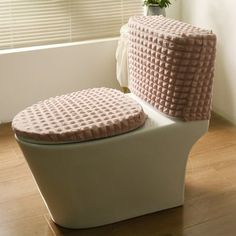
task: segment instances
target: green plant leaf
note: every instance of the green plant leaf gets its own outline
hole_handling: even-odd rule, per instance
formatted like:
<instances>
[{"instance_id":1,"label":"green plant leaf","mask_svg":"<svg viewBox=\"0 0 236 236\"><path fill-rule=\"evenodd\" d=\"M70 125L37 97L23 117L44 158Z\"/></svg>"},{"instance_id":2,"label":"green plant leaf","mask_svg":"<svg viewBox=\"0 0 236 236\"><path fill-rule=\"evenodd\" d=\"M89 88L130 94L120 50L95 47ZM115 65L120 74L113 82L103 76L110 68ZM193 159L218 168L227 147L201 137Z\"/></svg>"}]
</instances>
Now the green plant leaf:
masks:
<instances>
[{"instance_id":1,"label":"green plant leaf","mask_svg":"<svg viewBox=\"0 0 236 236\"><path fill-rule=\"evenodd\" d=\"M170 6L168 5L172 5L171 4L170 0L144 0L144 1L143 5L146 6L156 5L160 7L161 8L165 8Z\"/></svg>"}]
</instances>

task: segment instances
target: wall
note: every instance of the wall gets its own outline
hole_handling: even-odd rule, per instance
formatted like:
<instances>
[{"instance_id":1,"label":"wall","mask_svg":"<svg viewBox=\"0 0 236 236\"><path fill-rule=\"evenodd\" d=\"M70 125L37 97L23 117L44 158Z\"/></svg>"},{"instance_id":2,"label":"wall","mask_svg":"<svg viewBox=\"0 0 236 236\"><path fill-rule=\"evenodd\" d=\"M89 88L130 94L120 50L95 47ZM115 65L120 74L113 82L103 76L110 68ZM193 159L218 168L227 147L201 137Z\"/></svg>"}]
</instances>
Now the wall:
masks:
<instances>
[{"instance_id":1,"label":"wall","mask_svg":"<svg viewBox=\"0 0 236 236\"><path fill-rule=\"evenodd\" d=\"M0 122L6 122L11 121L15 114L27 106L40 100L53 96L78 90L79 89L104 86L109 87L118 87L115 77L115 52L117 45L117 39L105 40L95 42L90 42L73 44L69 46L67 45L51 48L40 47L39 49L22 51L0 54L0 79L1 83L0 88Z\"/></svg>"},{"instance_id":2,"label":"wall","mask_svg":"<svg viewBox=\"0 0 236 236\"><path fill-rule=\"evenodd\" d=\"M217 34L217 52L216 69L214 85L213 106L213 110L232 122L236 125L236 78L235 80L236 72L236 58L235 60L236 50L235 44L236 40L236 29L235 25L236 17L235 11L236 7L236 0L228 0L224 2L212 0L182 0L182 20L204 28L212 29Z\"/></svg>"},{"instance_id":3,"label":"wall","mask_svg":"<svg viewBox=\"0 0 236 236\"><path fill-rule=\"evenodd\" d=\"M118 87L115 74L115 52L117 44L117 39L96 42L74 44L70 46L66 45L52 48L44 48L28 51L0 54L0 121L5 122L10 121L15 114L25 107L39 100L52 96L73 91L84 88L100 86ZM227 4L223 4L219 1L211 0L176 0L167 10L167 16L185 21L201 27L212 29L217 35L218 41L216 69L214 85L213 108L215 111L236 124L236 92L234 91L236 87L236 81L234 78L236 74L235 58L236 52L236 48L234 45L236 41L236 28L233 23L236 19L234 12L236 8L236 2L233 0L227 0Z\"/></svg>"},{"instance_id":4,"label":"wall","mask_svg":"<svg viewBox=\"0 0 236 236\"><path fill-rule=\"evenodd\" d=\"M179 20L181 19L182 12L181 7L182 9L182 0L171 0L171 4L172 3L166 10L166 16L172 18Z\"/></svg>"}]
</instances>

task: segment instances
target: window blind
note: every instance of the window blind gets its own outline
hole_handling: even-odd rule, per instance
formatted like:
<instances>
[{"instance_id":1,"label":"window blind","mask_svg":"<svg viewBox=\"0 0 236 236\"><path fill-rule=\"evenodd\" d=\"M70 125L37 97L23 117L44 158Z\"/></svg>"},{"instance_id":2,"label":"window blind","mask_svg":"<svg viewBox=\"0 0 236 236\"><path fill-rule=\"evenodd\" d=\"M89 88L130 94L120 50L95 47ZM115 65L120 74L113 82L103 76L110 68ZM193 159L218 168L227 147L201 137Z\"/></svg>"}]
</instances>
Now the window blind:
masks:
<instances>
[{"instance_id":1,"label":"window blind","mask_svg":"<svg viewBox=\"0 0 236 236\"><path fill-rule=\"evenodd\" d=\"M14 48L60 43L71 42L92 39L118 36L119 34L120 27L127 22L129 17L133 15L143 15L142 0L101 0L97 1L87 0L0 0L0 49Z\"/></svg>"}]
</instances>

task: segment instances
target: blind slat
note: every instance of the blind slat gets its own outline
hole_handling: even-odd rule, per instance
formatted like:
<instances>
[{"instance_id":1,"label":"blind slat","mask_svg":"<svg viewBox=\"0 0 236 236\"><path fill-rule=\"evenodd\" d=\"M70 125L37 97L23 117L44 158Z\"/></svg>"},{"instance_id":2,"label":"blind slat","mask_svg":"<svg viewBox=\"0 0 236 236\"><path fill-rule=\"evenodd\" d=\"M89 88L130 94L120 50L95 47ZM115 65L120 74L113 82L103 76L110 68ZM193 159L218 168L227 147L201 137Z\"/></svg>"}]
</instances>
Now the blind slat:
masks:
<instances>
[{"instance_id":1,"label":"blind slat","mask_svg":"<svg viewBox=\"0 0 236 236\"><path fill-rule=\"evenodd\" d=\"M142 0L102 0L98 1L86 0L55 0L51 1L39 0L0 0L0 49L23 47L48 44L70 42L100 38L118 36L120 27L127 22L129 17L133 15L143 15Z\"/></svg>"}]
</instances>

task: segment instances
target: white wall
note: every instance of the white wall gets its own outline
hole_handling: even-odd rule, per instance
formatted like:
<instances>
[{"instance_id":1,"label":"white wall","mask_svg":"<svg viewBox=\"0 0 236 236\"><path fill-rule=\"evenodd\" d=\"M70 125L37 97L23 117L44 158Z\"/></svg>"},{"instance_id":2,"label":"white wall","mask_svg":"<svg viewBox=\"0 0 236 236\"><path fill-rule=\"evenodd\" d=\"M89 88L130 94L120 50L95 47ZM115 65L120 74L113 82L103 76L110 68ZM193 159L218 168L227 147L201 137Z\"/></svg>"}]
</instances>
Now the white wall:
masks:
<instances>
[{"instance_id":1,"label":"white wall","mask_svg":"<svg viewBox=\"0 0 236 236\"><path fill-rule=\"evenodd\" d=\"M73 91L84 88L100 86L114 87L118 87L115 74L115 53L117 42L116 39L97 42L77 44L70 46L62 46L49 49L42 49L30 51L0 54L0 121L5 122L10 121L15 114L25 107L39 100L52 96ZM236 7L236 1L229 0L223 5L221 1L209 0L177 0L172 2L172 4L167 10L167 16L185 21L201 27L212 29L217 34L218 42L215 80L214 85L213 108L215 111L236 124L236 61L235 57L236 53L236 28L234 24L236 17L235 11Z\"/></svg>"},{"instance_id":2,"label":"white wall","mask_svg":"<svg viewBox=\"0 0 236 236\"><path fill-rule=\"evenodd\" d=\"M236 20L236 1L234 0L221 1L211 0L182 0L182 20L201 27L212 29L217 36L217 50L216 69L214 85L213 110L232 122L236 124L236 50L236 28L235 24Z\"/></svg>"},{"instance_id":3,"label":"white wall","mask_svg":"<svg viewBox=\"0 0 236 236\"><path fill-rule=\"evenodd\" d=\"M181 9L182 1L180 0L171 0L171 4L172 3L167 9L166 7L166 16L172 18L179 20L181 19L182 10Z\"/></svg>"},{"instance_id":4,"label":"white wall","mask_svg":"<svg viewBox=\"0 0 236 236\"><path fill-rule=\"evenodd\" d=\"M115 74L115 52L117 45L117 39L78 44L68 46L61 46L53 48L48 48L0 54L0 122L7 122L11 120L17 112L37 101L53 96L74 91L85 88L105 86L108 87L118 87Z\"/></svg>"}]
</instances>

